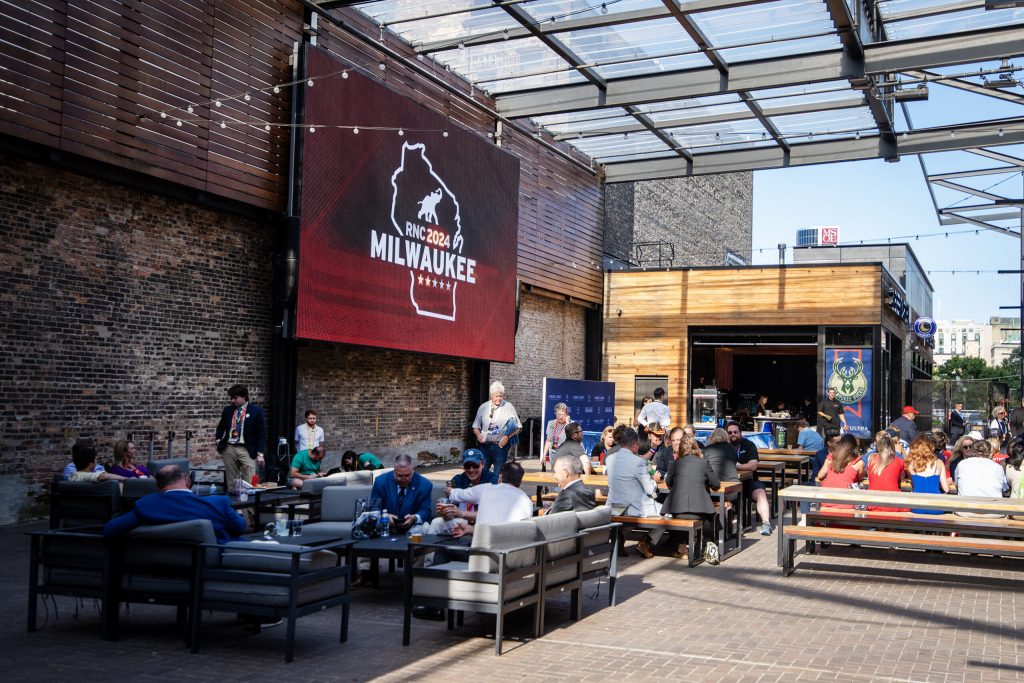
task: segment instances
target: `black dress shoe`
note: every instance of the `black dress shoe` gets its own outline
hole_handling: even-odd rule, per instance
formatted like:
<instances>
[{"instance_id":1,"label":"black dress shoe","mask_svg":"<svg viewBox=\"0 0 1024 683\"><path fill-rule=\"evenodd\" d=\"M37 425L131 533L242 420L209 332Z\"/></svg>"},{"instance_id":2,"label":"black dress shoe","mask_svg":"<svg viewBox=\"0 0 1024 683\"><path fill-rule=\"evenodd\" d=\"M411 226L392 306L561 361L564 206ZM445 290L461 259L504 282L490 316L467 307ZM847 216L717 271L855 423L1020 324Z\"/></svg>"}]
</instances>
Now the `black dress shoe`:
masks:
<instances>
[{"instance_id":1,"label":"black dress shoe","mask_svg":"<svg viewBox=\"0 0 1024 683\"><path fill-rule=\"evenodd\" d=\"M413 609L412 614L413 618L437 621L443 621L445 618L445 612L442 608L423 606L418 606Z\"/></svg>"}]
</instances>

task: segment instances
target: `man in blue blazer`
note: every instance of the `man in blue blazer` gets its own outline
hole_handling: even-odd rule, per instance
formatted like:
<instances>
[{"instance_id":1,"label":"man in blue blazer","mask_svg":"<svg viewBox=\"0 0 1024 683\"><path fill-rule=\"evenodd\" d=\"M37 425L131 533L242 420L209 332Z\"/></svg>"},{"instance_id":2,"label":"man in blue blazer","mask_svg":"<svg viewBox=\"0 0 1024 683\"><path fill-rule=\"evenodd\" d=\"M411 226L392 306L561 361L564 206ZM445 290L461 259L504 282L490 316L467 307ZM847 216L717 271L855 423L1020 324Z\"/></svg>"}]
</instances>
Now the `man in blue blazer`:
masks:
<instances>
[{"instance_id":1,"label":"man in blue blazer","mask_svg":"<svg viewBox=\"0 0 1024 683\"><path fill-rule=\"evenodd\" d=\"M232 402L224 408L216 430L216 447L224 462L226 483L230 488L239 477L247 483L251 482L256 466L262 466L264 462L266 431L265 415L261 407L249 402L248 389L244 385L236 384L228 389L228 394Z\"/></svg>"},{"instance_id":2,"label":"man in blue blazer","mask_svg":"<svg viewBox=\"0 0 1024 683\"><path fill-rule=\"evenodd\" d=\"M381 500L382 508L388 512L392 528L398 533L404 534L413 527L431 521L431 503L432 483L420 474L414 472L414 463L409 455L398 455L395 461L393 471L377 477L373 485L371 497Z\"/></svg>"},{"instance_id":3,"label":"man in blue blazer","mask_svg":"<svg viewBox=\"0 0 1024 683\"><path fill-rule=\"evenodd\" d=\"M145 496L137 501L132 511L114 518L107 522L103 530L104 537L124 534L137 527L147 525L157 525L208 518L212 522L218 543L223 544L236 539L246 528L246 521L240 514L231 508L229 498L225 496L215 496L199 497L192 493L189 487L189 476L177 465L167 465L158 470L155 476L159 492Z\"/></svg>"}]
</instances>

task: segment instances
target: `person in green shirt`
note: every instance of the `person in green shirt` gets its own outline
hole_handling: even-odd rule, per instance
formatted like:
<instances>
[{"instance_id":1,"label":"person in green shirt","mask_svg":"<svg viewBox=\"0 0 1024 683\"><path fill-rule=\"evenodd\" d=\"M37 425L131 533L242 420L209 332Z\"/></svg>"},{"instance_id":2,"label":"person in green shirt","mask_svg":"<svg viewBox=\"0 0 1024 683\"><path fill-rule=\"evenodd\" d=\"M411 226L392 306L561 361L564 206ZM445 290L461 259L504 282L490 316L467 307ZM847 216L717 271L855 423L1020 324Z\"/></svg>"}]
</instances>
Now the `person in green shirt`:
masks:
<instances>
[{"instance_id":1,"label":"person in green shirt","mask_svg":"<svg viewBox=\"0 0 1024 683\"><path fill-rule=\"evenodd\" d=\"M365 452L357 455L354 451L348 450L342 455L341 466L343 471L348 472L360 470L377 470L383 468L383 464L375 455Z\"/></svg>"},{"instance_id":2,"label":"person in green shirt","mask_svg":"<svg viewBox=\"0 0 1024 683\"><path fill-rule=\"evenodd\" d=\"M304 481L321 477L320 469L322 461L326 453L324 445L320 444L312 449L300 451L293 457L289 474L290 486L294 488L301 488Z\"/></svg>"}]
</instances>

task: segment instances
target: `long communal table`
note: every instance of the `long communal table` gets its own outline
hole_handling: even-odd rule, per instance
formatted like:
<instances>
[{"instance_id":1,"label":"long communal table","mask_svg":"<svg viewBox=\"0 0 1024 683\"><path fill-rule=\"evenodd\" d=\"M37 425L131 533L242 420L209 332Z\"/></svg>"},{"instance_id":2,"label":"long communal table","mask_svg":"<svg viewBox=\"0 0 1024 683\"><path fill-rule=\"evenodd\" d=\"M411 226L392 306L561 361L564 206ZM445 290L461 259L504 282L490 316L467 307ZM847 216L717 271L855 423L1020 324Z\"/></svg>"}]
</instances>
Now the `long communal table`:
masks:
<instances>
[{"instance_id":1,"label":"long communal table","mask_svg":"<svg viewBox=\"0 0 1024 683\"><path fill-rule=\"evenodd\" d=\"M780 490L777 506L778 566L784 567L785 543L786 506L790 506L790 522L795 526L798 522L798 509L801 502L936 510L955 513L959 512L1024 516L1024 500L1004 498L988 498L941 494L928 494L856 489L827 488L811 486L795 485Z\"/></svg>"},{"instance_id":2,"label":"long communal table","mask_svg":"<svg viewBox=\"0 0 1024 683\"><path fill-rule=\"evenodd\" d=\"M717 500L720 520L717 543L722 560L742 550L743 528L737 530L735 547L727 552L726 546L728 522L726 501L729 496L736 495L737 499L736 507L739 527L742 527L742 513L746 504L743 488L743 481L752 477L752 472L746 471L740 473L740 481L724 482L716 489L710 489L709 494ZM544 489L557 487L557 482L553 472L529 472L524 474L522 484L536 485L536 506L538 510L542 508ZM593 488L608 489L608 476L595 474L582 476L583 484ZM658 482L659 490L668 492L669 487L663 482Z\"/></svg>"},{"instance_id":3,"label":"long communal table","mask_svg":"<svg viewBox=\"0 0 1024 683\"><path fill-rule=\"evenodd\" d=\"M811 459L814 453L789 449L777 449L775 450L761 450L758 454L758 462L771 463L779 462L784 463L786 472L794 474L791 478L799 482L809 481L815 473L812 472ZM783 486L786 482L785 472L783 478Z\"/></svg>"}]
</instances>

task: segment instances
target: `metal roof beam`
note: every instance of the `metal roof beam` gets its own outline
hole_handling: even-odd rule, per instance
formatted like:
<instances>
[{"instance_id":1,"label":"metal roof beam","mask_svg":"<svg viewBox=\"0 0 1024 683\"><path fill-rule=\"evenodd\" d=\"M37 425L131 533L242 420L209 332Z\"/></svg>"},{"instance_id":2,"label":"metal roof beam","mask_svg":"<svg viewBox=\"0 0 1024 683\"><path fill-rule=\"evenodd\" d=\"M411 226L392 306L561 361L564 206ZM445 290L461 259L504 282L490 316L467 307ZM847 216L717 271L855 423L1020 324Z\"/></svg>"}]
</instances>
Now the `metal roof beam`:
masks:
<instances>
[{"instance_id":1,"label":"metal roof beam","mask_svg":"<svg viewBox=\"0 0 1024 683\"><path fill-rule=\"evenodd\" d=\"M1001 174L1009 174L1022 172L1019 167L1008 166L1006 167L990 168L938 174L929 174L925 177L928 181L939 180L949 180L986 175Z\"/></svg>"},{"instance_id":2,"label":"metal roof beam","mask_svg":"<svg viewBox=\"0 0 1024 683\"><path fill-rule=\"evenodd\" d=\"M946 214L946 215L955 216L960 222L972 225L989 230L1011 236L1019 237L1021 233L983 221L964 216L954 213Z\"/></svg>"},{"instance_id":3,"label":"metal roof beam","mask_svg":"<svg viewBox=\"0 0 1024 683\"><path fill-rule=\"evenodd\" d=\"M986 5L984 0L964 0L954 4L947 4L934 7L928 7L898 12L893 12L883 15L883 19L886 23L935 16L965 10L982 8Z\"/></svg>"},{"instance_id":4,"label":"metal roof beam","mask_svg":"<svg viewBox=\"0 0 1024 683\"><path fill-rule=\"evenodd\" d=\"M621 12L611 12L588 17L566 18L555 22L545 21L535 27L543 34L555 34L573 31L580 31L639 22L663 19L672 16L668 7L657 7ZM509 28L507 33L502 30L490 32L476 36L459 37L427 42L414 47L418 53L425 54L451 49L461 44L467 47L497 43L507 40L534 36L533 32L524 27ZM685 5L682 10L687 13L695 13L743 7L753 5L762 4L771 0L696 0Z\"/></svg>"},{"instance_id":5,"label":"metal roof beam","mask_svg":"<svg viewBox=\"0 0 1024 683\"><path fill-rule=\"evenodd\" d=\"M602 90L606 87L605 80L592 68L584 67L585 61L555 37L540 32L532 17L518 5L508 4L500 4L501 8L519 23L535 37L585 77L594 86Z\"/></svg>"},{"instance_id":6,"label":"metal roof beam","mask_svg":"<svg viewBox=\"0 0 1024 683\"><path fill-rule=\"evenodd\" d=\"M986 149L967 149L967 151L973 154L1010 164L1017 167L1024 167L1024 159Z\"/></svg>"},{"instance_id":7,"label":"metal roof beam","mask_svg":"<svg viewBox=\"0 0 1024 683\"><path fill-rule=\"evenodd\" d=\"M1014 211L987 215L986 218L989 221L1003 220L1020 221L1020 211ZM967 223L961 216L940 215L939 225L951 225Z\"/></svg>"},{"instance_id":8,"label":"metal roof beam","mask_svg":"<svg viewBox=\"0 0 1024 683\"><path fill-rule=\"evenodd\" d=\"M950 35L864 45L865 55L863 64L844 50L831 51L731 64L726 77L715 66L608 80L606 92L588 84L563 85L496 95L497 109L505 116L520 117L671 100L847 79L862 79L869 74L879 74L991 60L1019 53L1022 49L1019 25Z\"/></svg>"},{"instance_id":9,"label":"metal roof beam","mask_svg":"<svg viewBox=\"0 0 1024 683\"><path fill-rule=\"evenodd\" d=\"M941 79L935 81L937 84L970 92L976 94L1021 104L1024 104L1024 96L1007 90L987 88L972 82L956 78L952 79L944 77L940 73L928 70L904 71L906 75L918 79L925 80L930 78Z\"/></svg>"},{"instance_id":10,"label":"metal roof beam","mask_svg":"<svg viewBox=\"0 0 1024 683\"><path fill-rule=\"evenodd\" d=\"M801 143L792 146L788 159L781 149L763 147L695 155L690 172L675 159L663 159L605 164L606 183L620 182L776 168L878 158L883 156L884 146L877 136L860 138ZM898 140L899 154L906 155L959 150L970 148L1024 143L1024 128L1008 129L1001 138L994 130L994 124L1023 126L1024 117L997 122L990 121L932 129L915 130L907 133L907 138ZM950 130L955 130L956 136L950 136Z\"/></svg>"},{"instance_id":11,"label":"metal roof beam","mask_svg":"<svg viewBox=\"0 0 1024 683\"><path fill-rule=\"evenodd\" d=\"M985 211L1005 207L1017 207L1024 206L1024 202L1019 200L1003 199L1002 200L986 204L972 205L965 205L939 209L939 214L957 214L963 212Z\"/></svg>"},{"instance_id":12,"label":"metal roof beam","mask_svg":"<svg viewBox=\"0 0 1024 683\"><path fill-rule=\"evenodd\" d=\"M864 106L864 99L858 96L846 99L829 101L824 103L812 103L796 105L769 107L762 107L761 112L768 117L854 108ZM717 114L710 114L701 116L666 119L653 123L658 129L666 129L742 121L755 118L754 113L749 110ZM557 140L567 140L636 132L644 129L639 124L628 124L587 131L561 133L553 136Z\"/></svg>"},{"instance_id":13,"label":"metal roof beam","mask_svg":"<svg viewBox=\"0 0 1024 683\"><path fill-rule=\"evenodd\" d=\"M788 157L790 150L790 146L775 125L764 113L756 101L746 92L741 92L739 95L741 99L746 105L757 120L765 129L774 141L783 151L785 156L784 163L788 164Z\"/></svg>"},{"instance_id":14,"label":"metal roof beam","mask_svg":"<svg viewBox=\"0 0 1024 683\"><path fill-rule=\"evenodd\" d=\"M932 183L938 186L946 188L954 191L979 197L985 199L996 201L1006 199L1001 196L966 186L946 180L933 180Z\"/></svg>"}]
</instances>

